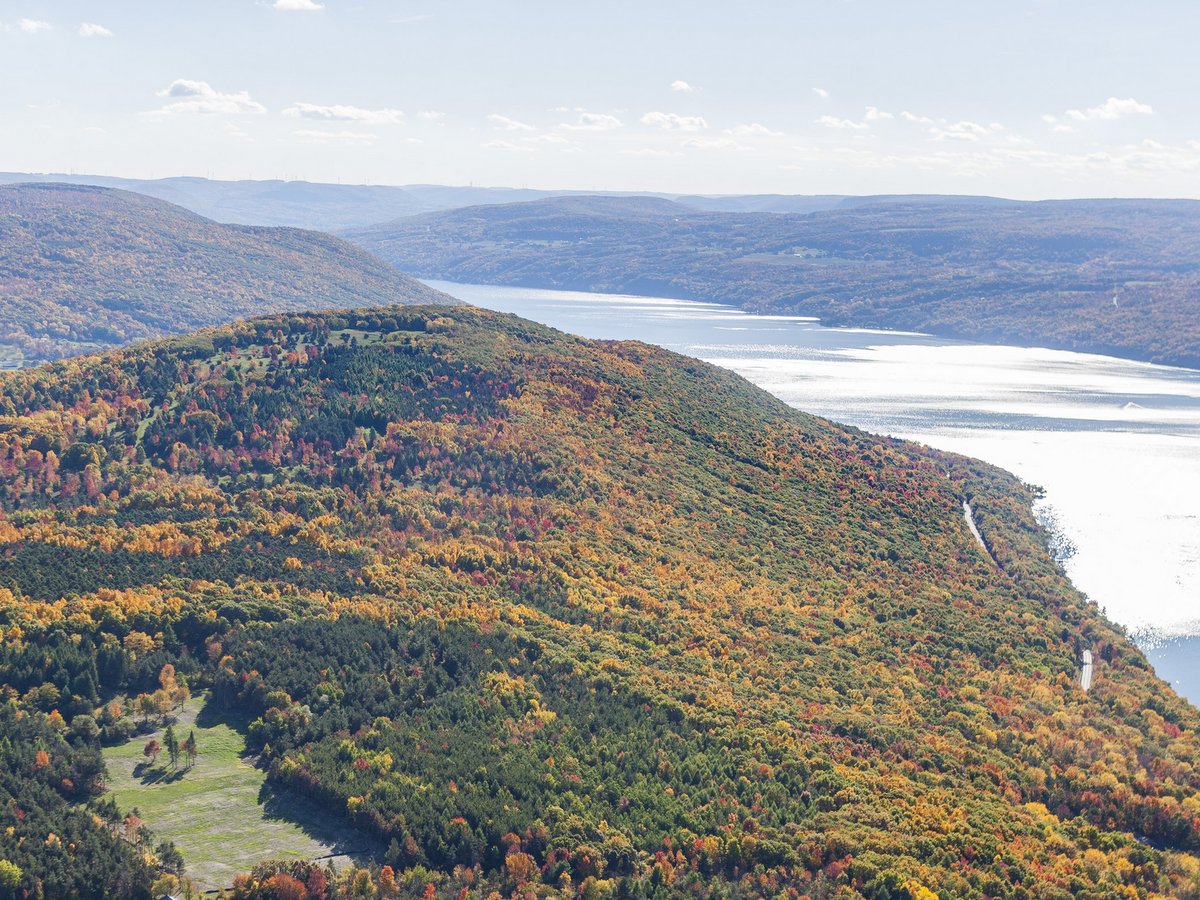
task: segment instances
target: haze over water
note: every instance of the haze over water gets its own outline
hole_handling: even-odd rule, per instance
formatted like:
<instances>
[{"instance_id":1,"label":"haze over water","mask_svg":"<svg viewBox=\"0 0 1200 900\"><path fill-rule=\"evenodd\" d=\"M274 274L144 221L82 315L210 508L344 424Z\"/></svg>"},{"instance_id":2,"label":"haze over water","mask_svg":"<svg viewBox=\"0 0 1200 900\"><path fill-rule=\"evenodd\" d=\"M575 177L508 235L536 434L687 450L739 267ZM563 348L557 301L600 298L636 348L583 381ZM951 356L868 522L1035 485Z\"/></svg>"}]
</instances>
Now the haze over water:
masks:
<instances>
[{"instance_id":1,"label":"haze over water","mask_svg":"<svg viewBox=\"0 0 1200 900\"><path fill-rule=\"evenodd\" d=\"M727 367L798 408L877 433L910 439L993 462L1046 489L1039 510L1076 549L1064 565L1076 585L1135 635L1194 636L1185 645L1195 651L1200 633L1200 371L1056 350L968 344L911 333L827 328L803 317L753 315L722 305L670 299L430 282L434 286L475 305L517 314L589 338L643 340ZM1184 691L1197 700L1200 692L1193 683Z\"/></svg>"}]
</instances>

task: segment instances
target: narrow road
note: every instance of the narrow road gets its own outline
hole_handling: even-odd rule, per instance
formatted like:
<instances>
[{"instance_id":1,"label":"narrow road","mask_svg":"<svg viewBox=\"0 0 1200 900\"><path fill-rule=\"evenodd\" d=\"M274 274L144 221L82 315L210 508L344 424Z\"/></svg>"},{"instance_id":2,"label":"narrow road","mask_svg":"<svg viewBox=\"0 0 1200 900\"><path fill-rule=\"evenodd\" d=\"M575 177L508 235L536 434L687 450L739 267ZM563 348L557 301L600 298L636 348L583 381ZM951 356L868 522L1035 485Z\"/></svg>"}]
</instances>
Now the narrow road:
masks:
<instances>
[{"instance_id":1,"label":"narrow road","mask_svg":"<svg viewBox=\"0 0 1200 900\"><path fill-rule=\"evenodd\" d=\"M997 568L1000 568L999 563L992 554L985 541L976 523L970 503L964 499L962 505L964 518L969 529L981 548Z\"/></svg>"},{"instance_id":2,"label":"narrow road","mask_svg":"<svg viewBox=\"0 0 1200 900\"><path fill-rule=\"evenodd\" d=\"M1093 658L1091 650L1084 650L1082 653L1082 665L1080 677L1080 686L1085 693L1090 689L1093 678Z\"/></svg>"}]
</instances>

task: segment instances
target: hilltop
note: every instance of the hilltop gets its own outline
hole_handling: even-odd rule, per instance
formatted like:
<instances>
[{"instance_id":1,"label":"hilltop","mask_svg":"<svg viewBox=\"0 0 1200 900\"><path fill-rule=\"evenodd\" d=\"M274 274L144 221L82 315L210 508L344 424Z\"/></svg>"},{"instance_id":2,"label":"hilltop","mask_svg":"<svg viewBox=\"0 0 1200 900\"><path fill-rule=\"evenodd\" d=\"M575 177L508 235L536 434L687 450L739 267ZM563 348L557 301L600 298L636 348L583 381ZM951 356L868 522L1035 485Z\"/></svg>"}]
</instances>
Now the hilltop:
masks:
<instances>
[{"instance_id":1,"label":"hilltop","mask_svg":"<svg viewBox=\"0 0 1200 900\"><path fill-rule=\"evenodd\" d=\"M176 206L135 194L95 187L35 184L0 187L0 360L16 356L30 363L105 348L152 336L184 332L246 316L278 311L390 303L452 301L343 241L324 234L288 229L219 225Z\"/></svg>"},{"instance_id":2,"label":"hilltop","mask_svg":"<svg viewBox=\"0 0 1200 900\"><path fill-rule=\"evenodd\" d=\"M774 209L766 197L753 207L734 197L701 211L677 201L609 198L558 198L430 213L345 232L347 238L415 276L456 281L668 296L735 304L754 311L819 316L824 324L916 330L957 338L1104 353L1161 363L1200 367L1200 203L1191 201L1096 200L1023 202L964 197L831 198L837 206L803 213L754 211Z\"/></svg>"},{"instance_id":3,"label":"hilltop","mask_svg":"<svg viewBox=\"0 0 1200 900\"><path fill-rule=\"evenodd\" d=\"M92 823L75 804L99 793L96 746L130 720L111 699L160 691L170 704L180 680L230 712L277 791L299 793L388 848L356 889L431 896L534 890L540 896L778 895L1055 897L1182 893L1200 885L1200 714L1154 677L1141 653L1074 590L1048 556L1026 485L984 464L851 429L795 411L731 373L636 342L595 343L467 306L283 314L10 374L0 380L0 688L8 700L0 749L0 856L62 895L99 861L132 890L152 878L115 809L100 809ZM247 886L326 878L307 862L261 865ZM1078 661L1086 649L1096 659L1092 690L1079 689ZM973 504L983 547L963 522L963 499ZM76 856L45 849L49 831Z\"/></svg>"}]
</instances>

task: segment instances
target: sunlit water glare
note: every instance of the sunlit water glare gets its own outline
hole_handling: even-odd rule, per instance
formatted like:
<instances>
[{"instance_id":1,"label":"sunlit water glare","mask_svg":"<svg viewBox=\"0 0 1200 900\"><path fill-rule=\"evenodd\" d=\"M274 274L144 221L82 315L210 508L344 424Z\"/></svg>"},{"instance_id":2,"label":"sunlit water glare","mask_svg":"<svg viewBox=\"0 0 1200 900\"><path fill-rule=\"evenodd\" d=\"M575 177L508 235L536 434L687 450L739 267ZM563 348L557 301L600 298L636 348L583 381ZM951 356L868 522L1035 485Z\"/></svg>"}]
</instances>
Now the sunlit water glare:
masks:
<instances>
[{"instance_id":1,"label":"sunlit water glare","mask_svg":"<svg viewBox=\"0 0 1200 900\"><path fill-rule=\"evenodd\" d=\"M1149 630L1168 636L1200 636L1200 371L1152 365L1102 356L1045 349L966 344L913 333L824 328L811 318L755 315L721 305L668 299L430 282L435 287L476 305L512 313L589 338L645 340L734 370L793 406L874 432L910 439L993 462L1046 489L1038 513L1051 518L1076 551L1065 563L1069 576L1114 620L1143 635Z\"/></svg>"}]
</instances>

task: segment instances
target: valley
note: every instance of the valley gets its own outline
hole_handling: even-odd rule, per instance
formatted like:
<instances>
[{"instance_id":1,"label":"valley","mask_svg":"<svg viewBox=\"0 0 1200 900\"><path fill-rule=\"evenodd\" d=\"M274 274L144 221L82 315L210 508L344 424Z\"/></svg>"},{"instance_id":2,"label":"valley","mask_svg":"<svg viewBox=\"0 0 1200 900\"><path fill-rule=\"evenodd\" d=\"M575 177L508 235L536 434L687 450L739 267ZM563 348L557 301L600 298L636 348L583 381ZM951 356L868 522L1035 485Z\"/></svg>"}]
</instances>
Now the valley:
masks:
<instances>
[{"instance_id":1,"label":"valley","mask_svg":"<svg viewBox=\"0 0 1200 900\"><path fill-rule=\"evenodd\" d=\"M558 197L436 212L344 232L345 237L414 276L460 282L669 297L731 304L757 313L814 316L827 325L921 331L967 341L1051 347L1182 366L1200 367L1200 202L1101 200L1023 202L978 198L897 197L861 199L859 203L801 213L699 211L662 198Z\"/></svg>"},{"instance_id":2,"label":"valley","mask_svg":"<svg viewBox=\"0 0 1200 900\"><path fill-rule=\"evenodd\" d=\"M0 774L0 900L1200 900L1200 104L1195 47L1200 5L866 3L430 4L296 0L155 4L29 2L0 8Z\"/></svg>"}]
</instances>

